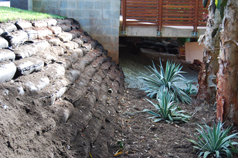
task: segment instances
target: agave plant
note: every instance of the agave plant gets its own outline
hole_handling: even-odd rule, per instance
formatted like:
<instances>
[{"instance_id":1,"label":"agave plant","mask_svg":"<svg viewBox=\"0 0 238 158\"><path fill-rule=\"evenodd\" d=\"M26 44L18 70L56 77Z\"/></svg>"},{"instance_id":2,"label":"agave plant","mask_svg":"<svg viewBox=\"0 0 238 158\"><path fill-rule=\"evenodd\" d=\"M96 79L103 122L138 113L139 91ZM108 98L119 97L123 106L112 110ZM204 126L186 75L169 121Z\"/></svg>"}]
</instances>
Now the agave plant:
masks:
<instances>
[{"instance_id":1,"label":"agave plant","mask_svg":"<svg viewBox=\"0 0 238 158\"><path fill-rule=\"evenodd\" d=\"M186 83L186 79L182 76L183 71L181 71L182 67L180 64L176 64L169 61L166 62L166 66L165 71L160 60L160 66L159 64L160 71L158 71L153 61L153 66L146 67L146 69L152 74L148 76L147 74L142 73L141 72L142 76L138 77L143 80L144 85L141 89L148 93L147 96L152 97L150 98L156 97L157 100L159 95L159 94L166 90L174 96L173 100L177 101L181 101L183 103L190 103L191 101L191 97L183 91L184 90L177 85L179 83Z\"/></svg>"},{"instance_id":2,"label":"agave plant","mask_svg":"<svg viewBox=\"0 0 238 158\"><path fill-rule=\"evenodd\" d=\"M226 128L228 129L223 130L223 127L224 123L222 123L219 121L217 125L218 126L213 125L213 129L212 129L207 125L205 123L205 126L197 125L199 128L196 129L199 134L194 134L196 135L198 140L197 141L189 139L188 140L195 144L194 148L199 150L199 157L203 155L203 158L205 158L209 155L212 155L216 157L216 158L220 158L222 156L220 155L225 155L229 158L231 157L232 158L232 152L237 152L237 149L235 149L234 145L237 145L238 143L231 140L231 139L236 138L238 138L237 135L238 133L236 133L229 135L228 134L231 128L231 127Z\"/></svg>"},{"instance_id":3,"label":"agave plant","mask_svg":"<svg viewBox=\"0 0 238 158\"><path fill-rule=\"evenodd\" d=\"M155 108L156 109L145 109L142 111L148 112L148 113L153 115L153 117L149 117L154 119L154 122L158 122L162 120L164 120L171 123L174 122L187 122L191 116L183 113L185 112L185 111L178 108L175 102L173 102L173 96L170 95L167 91L163 91L160 95L158 100L158 104L156 104L151 101L147 99Z\"/></svg>"},{"instance_id":4,"label":"agave plant","mask_svg":"<svg viewBox=\"0 0 238 158\"><path fill-rule=\"evenodd\" d=\"M188 81L186 84L187 87L184 89L183 90L186 94L191 95L195 95L197 92L197 90L193 88L192 89L192 85L191 81Z\"/></svg>"}]
</instances>

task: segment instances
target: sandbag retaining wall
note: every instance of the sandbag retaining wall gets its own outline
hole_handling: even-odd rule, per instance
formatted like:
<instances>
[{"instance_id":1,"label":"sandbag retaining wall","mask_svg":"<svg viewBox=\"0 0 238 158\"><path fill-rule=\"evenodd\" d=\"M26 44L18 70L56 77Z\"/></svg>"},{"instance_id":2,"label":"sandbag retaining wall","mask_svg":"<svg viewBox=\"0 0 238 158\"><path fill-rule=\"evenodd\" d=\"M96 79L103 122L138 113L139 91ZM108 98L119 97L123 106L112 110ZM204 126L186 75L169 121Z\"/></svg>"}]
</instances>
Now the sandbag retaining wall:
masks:
<instances>
[{"instance_id":1,"label":"sandbag retaining wall","mask_svg":"<svg viewBox=\"0 0 238 158\"><path fill-rule=\"evenodd\" d=\"M73 19L60 20L50 19L40 21L20 21L0 24L0 105L6 110L0 113L4 117L9 112L5 109L15 109L25 111L27 115L34 111L39 114L41 119L47 114L47 120L52 120L50 126L48 121L34 128L29 128L38 135L49 134L45 138L48 142L56 141L54 135L62 136L56 140L59 142L67 142L63 148L52 151L45 150L45 156L54 155L62 156L63 155L77 155L81 157L88 157L90 153L96 157L109 157L110 154L108 144L113 140L115 129L120 129L117 125L118 95L124 91L124 76L122 70L107 56L107 52L100 43L93 39L85 32L81 29L79 24ZM13 149L24 147L15 141L13 135L3 139L9 149L9 143ZM69 145L75 147L73 151L66 151ZM16 150L12 150L11 155L18 157ZM30 156L38 156L36 152L28 152ZM10 127L2 125L1 128L6 129ZM18 128L18 125L14 125L11 129ZM42 145L42 150L48 148ZM39 120L32 120L34 124ZM26 105L19 108L18 105ZM18 117L22 117L20 113ZM9 157L9 153L5 155Z\"/></svg>"}]
</instances>

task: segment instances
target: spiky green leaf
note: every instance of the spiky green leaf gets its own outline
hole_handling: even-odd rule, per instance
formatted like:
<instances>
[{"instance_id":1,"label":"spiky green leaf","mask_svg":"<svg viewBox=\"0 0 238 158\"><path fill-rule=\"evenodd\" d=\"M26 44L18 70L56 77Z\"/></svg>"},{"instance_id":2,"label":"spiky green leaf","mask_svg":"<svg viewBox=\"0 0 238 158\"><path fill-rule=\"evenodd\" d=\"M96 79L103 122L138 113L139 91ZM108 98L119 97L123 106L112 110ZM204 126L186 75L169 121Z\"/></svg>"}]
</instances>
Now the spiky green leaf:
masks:
<instances>
[{"instance_id":1,"label":"spiky green leaf","mask_svg":"<svg viewBox=\"0 0 238 158\"><path fill-rule=\"evenodd\" d=\"M222 20L224 16L224 9L227 4L227 0L223 0L220 5L220 14Z\"/></svg>"},{"instance_id":2,"label":"spiky green leaf","mask_svg":"<svg viewBox=\"0 0 238 158\"><path fill-rule=\"evenodd\" d=\"M203 0L203 7L206 8L208 1L209 0Z\"/></svg>"}]
</instances>

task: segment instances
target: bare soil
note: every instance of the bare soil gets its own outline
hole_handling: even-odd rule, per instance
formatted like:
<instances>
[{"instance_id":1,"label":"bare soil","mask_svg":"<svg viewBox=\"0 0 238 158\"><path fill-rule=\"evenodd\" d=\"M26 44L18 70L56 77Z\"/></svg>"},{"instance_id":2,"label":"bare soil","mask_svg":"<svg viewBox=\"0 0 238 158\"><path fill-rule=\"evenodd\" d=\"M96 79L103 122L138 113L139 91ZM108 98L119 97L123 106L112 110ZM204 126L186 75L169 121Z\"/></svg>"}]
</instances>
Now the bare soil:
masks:
<instances>
[{"instance_id":1,"label":"bare soil","mask_svg":"<svg viewBox=\"0 0 238 158\"><path fill-rule=\"evenodd\" d=\"M178 105L182 110L186 110L192 117L190 121L186 123L176 124L170 124L165 122L153 123L153 120L149 119L150 115L148 113L140 112L144 109L155 108L144 98L147 98L146 94L142 91L138 89L140 84L136 84L133 82L140 82L137 80L133 80L135 75L137 76L136 70L132 70L138 68L140 72L143 69L141 65L150 65L152 60L158 63L158 59L162 57L163 60L171 59L179 61L179 59L175 56L169 56L164 54L164 58L157 53L149 53L151 54L140 52L138 55L132 54L131 55L129 49L125 47L120 50L120 61L126 77L127 87L124 94L121 99L121 109L119 113L121 120L122 131L117 136L118 140L122 140L124 147L121 154L118 154L118 157L129 158L164 158L168 157L175 158L197 158L198 151L193 149L193 144L186 139L196 139L194 133L196 132L197 124L205 124L211 126L216 122L216 118L215 114L216 110L216 106L205 101L197 101L195 96L192 96L193 100L191 105L179 104ZM180 63L184 66L183 70L189 71L187 78L194 80L194 86L197 86L196 78L197 78L198 71L190 68L188 63L183 61ZM237 132L237 127L233 127L231 133ZM114 154L119 148L118 146L114 148ZM238 157L238 155L234 155L234 157ZM132 65L132 68L128 67Z\"/></svg>"},{"instance_id":2,"label":"bare soil","mask_svg":"<svg viewBox=\"0 0 238 158\"><path fill-rule=\"evenodd\" d=\"M144 109L149 109L155 108L145 99L146 95L143 91L133 88L128 88L122 99L122 109L120 112L120 116L122 117L121 122L123 130L119 137L123 141L124 145L124 151L121 157L146 158L163 158L167 157L184 158L197 158L196 152L198 151L193 150L192 144L186 139L195 139L194 134L196 130L197 124L202 124L206 123L211 126L215 121L215 107L205 102L203 103L198 103L194 98L191 105L180 104L178 105L181 109L185 110L191 114L192 116L191 120L187 123L175 124L170 124L165 122L153 123L153 120L149 119L150 115L146 113L140 112ZM152 101L156 102L155 100Z\"/></svg>"},{"instance_id":3,"label":"bare soil","mask_svg":"<svg viewBox=\"0 0 238 158\"><path fill-rule=\"evenodd\" d=\"M194 97L191 105L178 104L178 106L190 113L192 117L188 123L176 124L169 124L165 122L153 123L149 114L141 112L144 109L155 108L144 98L147 98L144 92L135 87L141 84L138 80L133 80L137 74L136 66L141 71L143 67L146 63L151 64L151 59L157 62L160 57L155 54L147 56L146 54L131 55L128 51L121 49L124 53L120 52L122 61L126 65L121 64L122 68L129 71L124 71L128 84L123 94L118 95L118 101L120 102L113 107L97 105L99 110L95 112L96 116L92 117L88 116L90 112L89 104L75 108L74 112L67 122L61 121L62 117L58 116L62 111L57 112L56 106L43 106L38 104L34 98L34 93L30 96L19 96L17 90L14 85L7 88L10 90L0 91L0 140L1 144L0 149L0 158L8 157L13 158L23 157L29 158L36 157L43 158L47 157L54 158L71 158L75 157L79 158L83 157L98 158L114 157L115 156L123 158L164 158L168 157L175 158L196 158L197 151L192 148L193 144L186 139L195 139L194 134L196 131L197 124L207 124L211 126L215 121L215 106L206 102L199 102ZM91 122L83 132L79 132L82 127L81 122L90 118ZM112 111L104 122L100 117L108 110ZM99 133L95 143L90 143L88 139L93 139L100 130L101 136ZM121 140L123 148L122 151L115 155L121 148L116 143ZM237 127L233 127L231 133L238 132ZM189 74L197 74L197 72L192 70ZM184 70L189 70L185 62ZM130 89L129 85L136 86ZM190 77L196 79L196 75ZM170 56L175 59L177 56ZM58 106L62 106L59 101ZM90 98L90 95L84 98ZM115 118L117 112L118 118ZM237 158L238 154L233 156ZM132 66L131 68L125 66ZM6 105L3 103L10 103Z\"/></svg>"}]
</instances>

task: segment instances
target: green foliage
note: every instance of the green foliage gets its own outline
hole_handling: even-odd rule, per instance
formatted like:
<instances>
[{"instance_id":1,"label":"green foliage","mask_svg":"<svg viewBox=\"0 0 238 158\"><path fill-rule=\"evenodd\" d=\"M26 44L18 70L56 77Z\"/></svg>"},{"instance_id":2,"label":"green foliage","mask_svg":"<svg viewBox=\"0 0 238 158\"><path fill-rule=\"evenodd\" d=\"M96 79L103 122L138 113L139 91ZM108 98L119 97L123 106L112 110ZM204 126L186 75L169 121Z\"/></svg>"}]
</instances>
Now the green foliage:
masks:
<instances>
[{"instance_id":1,"label":"green foliage","mask_svg":"<svg viewBox=\"0 0 238 158\"><path fill-rule=\"evenodd\" d=\"M64 19L65 17L54 15L43 13L36 12L32 11L24 10L16 8L10 7L6 7L0 6L0 22L6 22L8 21L21 19L28 20L38 20L42 19L51 18Z\"/></svg>"},{"instance_id":2,"label":"green foliage","mask_svg":"<svg viewBox=\"0 0 238 158\"><path fill-rule=\"evenodd\" d=\"M238 138L237 135L238 133L236 133L229 135L228 134L231 128L232 127L229 127L225 130L223 130L223 127L224 123L222 123L219 121L217 125L218 126L213 125L213 129L212 129L207 125L203 126L199 125L196 126L200 127L196 129L199 134L195 134L198 140L197 141L189 139L188 140L195 144L194 148L199 150L199 157L203 155L203 158L205 158L209 155L213 155L217 158L219 158L222 156L220 155L225 155L229 158L232 157L232 152L237 152L237 151L234 146L235 145L237 145L238 143L231 140L231 139L236 138Z\"/></svg>"},{"instance_id":3,"label":"green foliage","mask_svg":"<svg viewBox=\"0 0 238 158\"><path fill-rule=\"evenodd\" d=\"M193 95L197 93L197 90L193 88L192 87L192 83L191 82L187 82L186 84L187 88L182 90L184 91L184 92L189 95Z\"/></svg>"},{"instance_id":4,"label":"green foliage","mask_svg":"<svg viewBox=\"0 0 238 158\"><path fill-rule=\"evenodd\" d=\"M117 144L122 150L124 147L123 140L118 140Z\"/></svg>"},{"instance_id":5,"label":"green foliage","mask_svg":"<svg viewBox=\"0 0 238 158\"><path fill-rule=\"evenodd\" d=\"M154 119L154 122L158 122L162 120L166 120L165 121L170 123L174 122L176 123L183 122L187 122L191 116L184 113L185 112L184 110L180 110L174 102L172 101L173 97L167 91L163 91L160 95L158 100L158 104L153 103L152 101L148 100L155 108L156 109L144 109L143 111L147 112L152 115L153 115L153 117L149 117Z\"/></svg>"},{"instance_id":6,"label":"green foliage","mask_svg":"<svg viewBox=\"0 0 238 158\"><path fill-rule=\"evenodd\" d=\"M223 0L220 4L220 11L219 9L220 13L222 20L224 16L224 9L227 4L227 0Z\"/></svg>"},{"instance_id":7,"label":"green foliage","mask_svg":"<svg viewBox=\"0 0 238 158\"><path fill-rule=\"evenodd\" d=\"M224 9L227 4L227 0L212 0L211 4L213 5L211 5L213 14L215 14L215 10L218 9L220 12L221 19L223 19L224 15ZM203 0L203 7L206 7L208 2L208 0Z\"/></svg>"},{"instance_id":8,"label":"green foliage","mask_svg":"<svg viewBox=\"0 0 238 158\"><path fill-rule=\"evenodd\" d=\"M208 0L203 0L203 7L205 8L207 6Z\"/></svg>"},{"instance_id":9,"label":"green foliage","mask_svg":"<svg viewBox=\"0 0 238 158\"><path fill-rule=\"evenodd\" d=\"M152 61L153 65L145 68L152 74L148 76L147 74L140 73L143 75L139 77L143 80L144 86L144 87L140 89L144 90L147 94L148 92L147 96L152 97L150 98L156 97L157 100L159 98L159 94L166 90L173 96L173 100L177 102L180 101L183 103L190 103L191 101L191 97L183 91L184 90L177 85L179 83L186 83L186 79L182 76L183 71L181 71L182 67L180 64L176 64L169 61L166 62L166 66L165 71L162 65L161 60L159 66L160 70L158 71L154 63Z\"/></svg>"}]
</instances>

